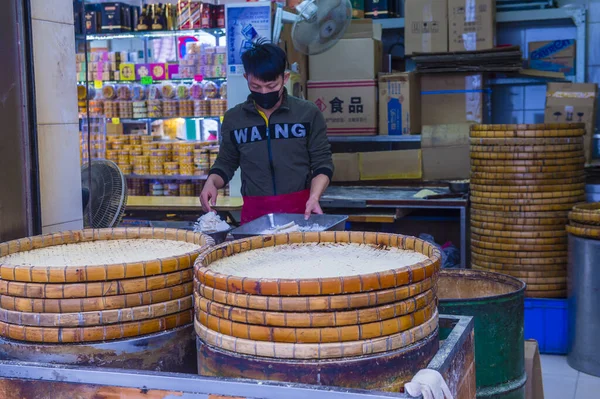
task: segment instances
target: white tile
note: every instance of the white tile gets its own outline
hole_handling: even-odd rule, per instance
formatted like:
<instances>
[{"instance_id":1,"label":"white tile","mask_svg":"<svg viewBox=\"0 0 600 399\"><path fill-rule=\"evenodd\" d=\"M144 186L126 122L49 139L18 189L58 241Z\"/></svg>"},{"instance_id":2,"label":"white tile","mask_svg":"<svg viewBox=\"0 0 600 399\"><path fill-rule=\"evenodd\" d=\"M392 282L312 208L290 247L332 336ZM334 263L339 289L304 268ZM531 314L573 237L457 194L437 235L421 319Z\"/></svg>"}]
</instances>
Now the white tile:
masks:
<instances>
[{"instance_id":1,"label":"white tile","mask_svg":"<svg viewBox=\"0 0 600 399\"><path fill-rule=\"evenodd\" d=\"M74 25L73 6L73 0L31 0L31 7L32 19L43 20L52 22L56 22Z\"/></svg>"},{"instance_id":2,"label":"white tile","mask_svg":"<svg viewBox=\"0 0 600 399\"><path fill-rule=\"evenodd\" d=\"M78 230L83 229L83 220L78 220L44 227L42 229L42 234L47 234L64 231L71 230Z\"/></svg>"},{"instance_id":3,"label":"white tile","mask_svg":"<svg viewBox=\"0 0 600 399\"><path fill-rule=\"evenodd\" d=\"M578 380L577 385L575 396L575 399L597 399L600 395L600 378L596 377L590 376L583 377L584 373L580 373L580 376Z\"/></svg>"},{"instance_id":4,"label":"white tile","mask_svg":"<svg viewBox=\"0 0 600 399\"><path fill-rule=\"evenodd\" d=\"M545 83L544 85L533 85L525 87L525 105L524 109L528 110L545 109L546 93L547 91Z\"/></svg>"},{"instance_id":5,"label":"white tile","mask_svg":"<svg viewBox=\"0 0 600 399\"><path fill-rule=\"evenodd\" d=\"M553 375L543 374L544 392L544 399L573 399L576 391L577 381L577 377Z\"/></svg>"},{"instance_id":6,"label":"white tile","mask_svg":"<svg viewBox=\"0 0 600 399\"><path fill-rule=\"evenodd\" d=\"M549 355L541 354L542 372L545 375L560 375L560 376L576 378L578 375L578 371L572 368L568 365L566 356L561 356Z\"/></svg>"},{"instance_id":7,"label":"white tile","mask_svg":"<svg viewBox=\"0 0 600 399\"><path fill-rule=\"evenodd\" d=\"M32 24L33 38L37 120L38 124L51 124L78 123L77 106L74 30L72 26L33 19Z\"/></svg>"},{"instance_id":8,"label":"white tile","mask_svg":"<svg viewBox=\"0 0 600 399\"><path fill-rule=\"evenodd\" d=\"M38 125L38 149L41 201L42 227L82 219L82 205L79 136L77 123L68 125Z\"/></svg>"},{"instance_id":9,"label":"white tile","mask_svg":"<svg viewBox=\"0 0 600 399\"><path fill-rule=\"evenodd\" d=\"M597 44L600 43L600 23L592 23L588 25L587 42L587 54L586 65L600 65L600 46Z\"/></svg>"}]
</instances>

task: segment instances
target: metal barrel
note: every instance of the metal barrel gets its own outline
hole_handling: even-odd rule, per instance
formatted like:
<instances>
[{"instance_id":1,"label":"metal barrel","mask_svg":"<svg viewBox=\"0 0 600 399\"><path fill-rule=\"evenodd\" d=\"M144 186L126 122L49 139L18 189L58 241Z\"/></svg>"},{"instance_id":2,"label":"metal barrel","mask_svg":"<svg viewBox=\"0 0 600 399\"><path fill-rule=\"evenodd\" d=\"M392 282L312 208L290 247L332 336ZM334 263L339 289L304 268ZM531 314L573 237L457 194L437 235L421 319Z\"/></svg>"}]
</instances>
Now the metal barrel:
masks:
<instances>
[{"instance_id":1,"label":"metal barrel","mask_svg":"<svg viewBox=\"0 0 600 399\"><path fill-rule=\"evenodd\" d=\"M68 365L154 371L196 373L197 368L195 348L195 334L192 326L188 325L159 333L119 340L78 344L54 344L34 343L11 340L0 336L0 360L10 360Z\"/></svg>"},{"instance_id":2,"label":"metal barrel","mask_svg":"<svg viewBox=\"0 0 600 399\"><path fill-rule=\"evenodd\" d=\"M596 240L569 235L568 280L568 313L569 317L568 334L568 354L567 361L570 366L579 371L596 376L600 376L600 348L597 342L600 329L600 311L598 307L600 300L600 269L597 263L600 258L600 241Z\"/></svg>"},{"instance_id":3,"label":"metal barrel","mask_svg":"<svg viewBox=\"0 0 600 399\"><path fill-rule=\"evenodd\" d=\"M496 273L470 270L443 270L438 281L439 314L465 315L474 317L475 325L475 366L478 398L524 399L526 378L524 362L524 301L525 283L512 277Z\"/></svg>"}]
</instances>

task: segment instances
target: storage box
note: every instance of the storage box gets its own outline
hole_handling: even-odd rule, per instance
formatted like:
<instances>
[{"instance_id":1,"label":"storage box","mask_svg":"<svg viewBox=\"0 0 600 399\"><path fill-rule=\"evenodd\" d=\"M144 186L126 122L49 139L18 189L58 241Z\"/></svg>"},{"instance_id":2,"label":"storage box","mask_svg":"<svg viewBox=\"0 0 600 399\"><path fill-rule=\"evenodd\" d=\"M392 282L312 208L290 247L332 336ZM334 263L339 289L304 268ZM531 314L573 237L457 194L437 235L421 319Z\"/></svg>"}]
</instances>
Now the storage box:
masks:
<instances>
[{"instance_id":1,"label":"storage box","mask_svg":"<svg viewBox=\"0 0 600 399\"><path fill-rule=\"evenodd\" d=\"M131 22L131 9L129 5L122 3L112 2L114 3L104 3L100 4L101 8L101 31L106 33L115 32L132 31Z\"/></svg>"},{"instance_id":2,"label":"storage box","mask_svg":"<svg viewBox=\"0 0 600 399\"><path fill-rule=\"evenodd\" d=\"M135 72L136 80L140 81L143 77L150 76L150 64L135 64Z\"/></svg>"},{"instance_id":3,"label":"storage box","mask_svg":"<svg viewBox=\"0 0 600 399\"><path fill-rule=\"evenodd\" d=\"M534 339L538 342L540 353L557 354L567 354L568 329L567 299L545 299L525 298L524 309L525 307L524 320L524 338L527 340Z\"/></svg>"},{"instance_id":4,"label":"storage box","mask_svg":"<svg viewBox=\"0 0 600 399\"><path fill-rule=\"evenodd\" d=\"M419 78L413 73L397 73L393 74L380 75L379 80L379 134L386 135L416 134L421 132L421 122L420 97Z\"/></svg>"},{"instance_id":5,"label":"storage box","mask_svg":"<svg viewBox=\"0 0 600 399\"><path fill-rule=\"evenodd\" d=\"M423 180L434 180L468 179L470 176L470 141L469 137L470 129L470 124L458 124L452 125L422 126L421 144L423 163Z\"/></svg>"},{"instance_id":6,"label":"storage box","mask_svg":"<svg viewBox=\"0 0 600 399\"><path fill-rule=\"evenodd\" d=\"M341 39L334 47L323 53L309 57L309 72L310 80L322 81L376 79L378 74L381 70L382 60L382 45L381 41L370 38L357 38L355 39Z\"/></svg>"},{"instance_id":7,"label":"storage box","mask_svg":"<svg viewBox=\"0 0 600 399\"><path fill-rule=\"evenodd\" d=\"M397 151L387 151L367 152L359 153L359 162L360 180L387 180L410 179L420 179L422 176L422 167L421 150L401 150Z\"/></svg>"},{"instance_id":8,"label":"storage box","mask_svg":"<svg viewBox=\"0 0 600 399\"><path fill-rule=\"evenodd\" d=\"M422 75L421 80L421 125L459 124L464 123L482 123L485 98L482 74L460 74L438 74Z\"/></svg>"},{"instance_id":9,"label":"storage box","mask_svg":"<svg viewBox=\"0 0 600 399\"><path fill-rule=\"evenodd\" d=\"M391 15L390 5L392 0L365 0L364 13L366 18L376 19L389 18Z\"/></svg>"},{"instance_id":10,"label":"storage box","mask_svg":"<svg viewBox=\"0 0 600 399\"><path fill-rule=\"evenodd\" d=\"M314 102L323 114L327 123L327 133L331 135L377 135L377 80L352 80L350 81L309 81L307 85L308 91L308 100Z\"/></svg>"},{"instance_id":11,"label":"storage box","mask_svg":"<svg viewBox=\"0 0 600 399\"><path fill-rule=\"evenodd\" d=\"M120 80L129 81L135 81L136 76L135 75L135 64L131 63L120 63L119 66Z\"/></svg>"},{"instance_id":12,"label":"storage box","mask_svg":"<svg viewBox=\"0 0 600 399\"><path fill-rule=\"evenodd\" d=\"M359 153L335 153L331 155L334 165L334 172L332 180L339 182L352 182L360 180L359 165Z\"/></svg>"},{"instance_id":13,"label":"storage box","mask_svg":"<svg viewBox=\"0 0 600 399\"><path fill-rule=\"evenodd\" d=\"M152 76L153 80L166 80L167 78L167 65L163 63L150 63L149 66L150 76Z\"/></svg>"},{"instance_id":14,"label":"storage box","mask_svg":"<svg viewBox=\"0 0 600 399\"><path fill-rule=\"evenodd\" d=\"M570 123L577 122L586 124L586 134L584 137L584 142L586 162L591 162L592 156L592 137L594 133L596 118L597 86L596 83L548 83L544 117L544 121L548 123L565 122Z\"/></svg>"},{"instance_id":15,"label":"storage box","mask_svg":"<svg viewBox=\"0 0 600 399\"><path fill-rule=\"evenodd\" d=\"M416 53L448 52L448 5L447 0L405 0L405 53L407 56Z\"/></svg>"},{"instance_id":16,"label":"storage box","mask_svg":"<svg viewBox=\"0 0 600 399\"><path fill-rule=\"evenodd\" d=\"M98 9L98 4L85 5L84 27L87 34L95 34L100 32L100 24L101 20L100 17L100 13Z\"/></svg>"},{"instance_id":17,"label":"storage box","mask_svg":"<svg viewBox=\"0 0 600 399\"><path fill-rule=\"evenodd\" d=\"M529 60L529 66L533 69L545 71L562 72L566 75L575 75L575 67L576 45L574 39L534 42L530 42L528 46Z\"/></svg>"},{"instance_id":18,"label":"storage box","mask_svg":"<svg viewBox=\"0 0 600 399\"><path fill-rule=\"evenodd\" d=\"M491 49L495 47L495 37L496 25L495 20L496 0L448 0L449 52L460 51L471 51Z\"/></svg>"}]
</instances>

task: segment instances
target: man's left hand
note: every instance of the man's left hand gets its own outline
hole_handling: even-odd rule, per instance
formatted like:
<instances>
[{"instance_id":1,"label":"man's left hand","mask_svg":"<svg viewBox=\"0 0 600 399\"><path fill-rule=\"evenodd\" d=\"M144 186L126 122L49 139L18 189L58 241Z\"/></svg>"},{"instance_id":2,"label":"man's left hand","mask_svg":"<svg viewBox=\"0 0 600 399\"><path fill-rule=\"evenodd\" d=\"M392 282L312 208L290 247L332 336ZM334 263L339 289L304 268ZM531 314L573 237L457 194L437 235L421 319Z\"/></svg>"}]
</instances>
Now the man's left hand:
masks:
<instances>
[{"instance_id":1,"label":"man's left hand","mask_svg":"<svg viewBox=\"0 0 600 399\"><path fill-rule=\"evenodd\" d=\"M319 199L310 197L306 204L305 215L305 220L309 219L311 214L323 214L323 212L321 208L319 203Z\"/></svg>"}]
</instances>

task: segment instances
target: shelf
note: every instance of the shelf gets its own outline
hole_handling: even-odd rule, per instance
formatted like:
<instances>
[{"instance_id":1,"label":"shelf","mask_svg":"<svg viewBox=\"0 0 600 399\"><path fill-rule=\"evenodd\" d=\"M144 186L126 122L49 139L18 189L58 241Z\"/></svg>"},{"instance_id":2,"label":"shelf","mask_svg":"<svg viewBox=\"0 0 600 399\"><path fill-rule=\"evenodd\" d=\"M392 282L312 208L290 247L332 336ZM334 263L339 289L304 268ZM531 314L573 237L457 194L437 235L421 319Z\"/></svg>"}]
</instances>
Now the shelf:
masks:
<instances>
[{"instance_id":1,"label":"shelf","mask_svg":"<svg viewBox=\"0 0 600 399\"><path fill-rule=\"evenodd\" d=\"M574 77L569 77L565 79L547 78L538 78L532 77L525 76L521 77L509 77L491 78L486 80L487 85L493 86L502 85L544 85L549 82L571 82Z\"/></svg>"},{"instance_id":2,"label":"shelf","mask_svg":"<svg viewBox=\"0 0 600 399\"><path fill-rule=\"evenodd\" d=\"M394 136L383 135L379 136L328 136L328 140L332 143L341 142L341 143L348 142L420 142L421 140L420 135L400 135Z\"/></svg>"},{"instance_id":3,"label":"shelf","mask_svg":"<svg viewBox=\"0 0 600 399\"><path fill-rule=\"evenodd\" d=\"M225 29L221 28L211 28L209 29L188 30L168 31L138 31L128 32L110 33L88 34L87 35L83 34L76 35L76 39L81 40L93 41L102 40L129 39L142 38L155 38L172 37L188 35L197 35L202 33L206 33L216 37L221 37L225 36Z\"/></svg>"},{"instance_id":4,"label":"shelf","mask_svg":"<svg viewBox=\"0 0 600 399\"><path fill-rule=\"evenodd\" d=\"M174 82L190 84L196 82L200 82L192 78L175 78L171 79L157 80L151 84L159 84L167 82ZM104 81L103 79L102 84L139 84L142 82L138 80L130 81L132 80L110 80ZM226 80L226 77L203 77L203 82L204 80L217 81ZM81 85L90 84L94 84L95 80L89 80L87 81L78 81L77 83Z\"/></svg>"},{"instance_id":5,"label":"shelf","mask_svg":"<svg viewBox=\"0 0 600 399\"><path fill-rule=\"evenodd\" d=\"M132 174L124 176L128 179L134 179L155 180L187 180L202 181L207 179L209 175L139 175Z\"/></svg>"},{"instance_id":6,"label":"shelf","mask_svg":"<svg viewBox=\"0 0 600 399\"><path fill-rule=\"evenodd\" d=\"M173 117L151 118L113 118L97 116L90 116L90 119L105 119L109 120L118 119L120 123L144 123L158 121L177 119L192 120L203 120L207 119L220 120L221 116L192 117ZM85 116L80 116L80 119L85 119Z\"/></svg>"}]
</instances>

